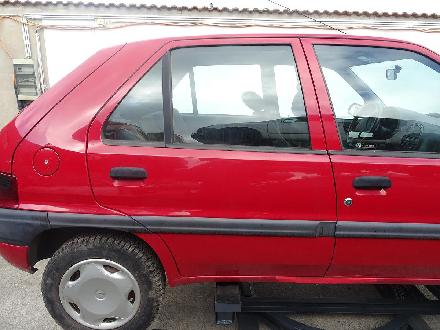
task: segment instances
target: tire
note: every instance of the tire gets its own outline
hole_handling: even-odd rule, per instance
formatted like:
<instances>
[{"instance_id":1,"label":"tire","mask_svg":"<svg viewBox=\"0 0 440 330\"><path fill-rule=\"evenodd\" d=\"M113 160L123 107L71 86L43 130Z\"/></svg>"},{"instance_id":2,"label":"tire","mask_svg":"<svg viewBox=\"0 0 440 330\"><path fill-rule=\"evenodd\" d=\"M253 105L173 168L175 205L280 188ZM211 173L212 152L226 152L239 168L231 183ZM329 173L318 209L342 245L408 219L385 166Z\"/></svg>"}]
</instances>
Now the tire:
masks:
<instances>
[{"instance_id":1,"label":"tire","mask_svg":"<svg viewBox=\"0 0 440 330\"><path fill-rule=\"evenodd\" d=\"M87 234L72 239L63 244L50 260L44 272L41 288L46 308L58 324L65 329L83 330L88 329L146 329L153 321L157 315L164 291L165 283L165 276L159 261L154 253L143 243L127 235L117 234ZM102 311L103 301L108 304L115 303L120 304L122 309L132 314L125 317L112 317L88 323L83 319L88 311L94 313L98 310ZM65 295L72 283L82 283L75 286L79 289L73 295ZM125 286L119 284L115 276L115 271L119 278L123 277ZM127 297L121 289L133 288ZM70 296L75 296L78 301L72 302ZM129 303L122 298L126 296ZM75 273L70 277L70 271ZM105 277L101 281L99 276ZM77 268L82 270L74 272Z\"/></svg>"}]
</instances>

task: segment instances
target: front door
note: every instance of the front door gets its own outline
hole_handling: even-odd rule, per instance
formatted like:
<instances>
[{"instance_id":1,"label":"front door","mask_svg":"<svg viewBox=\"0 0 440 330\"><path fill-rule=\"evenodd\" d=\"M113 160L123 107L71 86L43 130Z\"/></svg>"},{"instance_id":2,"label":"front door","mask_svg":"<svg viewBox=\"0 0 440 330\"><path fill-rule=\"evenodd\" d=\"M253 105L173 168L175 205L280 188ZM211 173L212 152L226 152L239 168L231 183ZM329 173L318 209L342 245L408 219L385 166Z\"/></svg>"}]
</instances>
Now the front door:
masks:
<instances>
[{"instance_id":1,"label":"front door","mask_svg":"<svg viewBox=\"0 0 440 330\"><path fill-rule=\"evenodd\" d=\"M331 166L325 150L322 127L307 66L298 40L285 39L234 38L181 41L172 43L153 58L111 99L92 124L89 135L88 161L92 187L98 203L132 216L164 239L174 256L180 272L185 276L322 276L329 265L334 246L335 196Z\"/></svg>"},{"instance_id":2,"label":"front door","mask_svg":"<svg viewBox=\"0 0 440 330\"><path fill-rule=\"evenodd\" d=\"M310 40L303 40L317 89L324 90L327 86L329 96L321 92L319 101L336 181L338 212L335 254L328 276L354 276L400 278L440 278L440 218L439 204L440 188L440 73L439 56L421 47L398 42L366 40Z\"/></svg>"}]
</instances>

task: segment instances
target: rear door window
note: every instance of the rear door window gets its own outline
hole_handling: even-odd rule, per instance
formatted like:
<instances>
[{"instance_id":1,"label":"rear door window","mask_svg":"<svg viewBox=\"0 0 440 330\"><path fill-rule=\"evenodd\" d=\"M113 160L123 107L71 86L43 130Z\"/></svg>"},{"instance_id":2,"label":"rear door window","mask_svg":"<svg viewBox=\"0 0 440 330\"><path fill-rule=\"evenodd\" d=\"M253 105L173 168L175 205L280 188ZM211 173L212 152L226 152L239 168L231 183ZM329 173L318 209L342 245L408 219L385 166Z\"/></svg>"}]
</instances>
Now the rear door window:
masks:
<instances>
[{"instance_id":1,"label":"rear door window","mask_svg":"<svg viewBox=\"0 0 440 330\"><path fill-rule=\"evenodd\" d=\"M129 92L111 114L104 126L102 133L105 140L116 141L151 143L164 142L164 121L163 110L162 87L162 62L157 62Z\"/></svg>"},{"instance_id":2,"label":"rear door window","mask_svg":"<svg viewBox=\"0 0 440 330\"><path fill-rule=\"evenodd\" d=\"M173 144L200 146L209 145L221 148L234 146L281 148L310 148L310 142L308 125L302 92L291 47L283 45L278 46L227 46L182 48L172 51L171 58L173 118Z\"/></svg>"}]
</instances>

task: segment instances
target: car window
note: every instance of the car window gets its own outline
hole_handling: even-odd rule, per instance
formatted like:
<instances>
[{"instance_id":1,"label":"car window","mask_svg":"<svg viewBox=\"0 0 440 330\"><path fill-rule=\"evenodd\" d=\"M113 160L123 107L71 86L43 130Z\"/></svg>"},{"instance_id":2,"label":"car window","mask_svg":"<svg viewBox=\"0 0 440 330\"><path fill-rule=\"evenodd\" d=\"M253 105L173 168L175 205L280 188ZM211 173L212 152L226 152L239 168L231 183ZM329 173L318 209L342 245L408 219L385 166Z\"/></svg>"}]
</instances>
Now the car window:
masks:
<instances>
[{"instance_id":1,"label":"car window","mask_svg":"<svg viewBox=\"0 0 440 330\"><path fill-rule=\"evenodd\" d=\"M348 149L426 152L440 152L440 99L437 94L440 89L440 65L425 56L406 50L376 47L317 45L315 51L319 60L333 106L343 146ZM362 102L354 101L348 89L340 89L331 76L330 71L334 71L341 74L345 82L355 90ZM345 97L353 103L347 106L348 102L338 101Z\"/></svg>"},{"instance_id":2,"label":"car window","mask_svg":"<svg viewBox=\"0 0 440 330\"><path fill-rule=\"evenodd\" d=\"M370 86L386 105L401 108L406 108L423 114L436 113L440 112L439 103L433 96L439 91L440 83L440 74L433 69L414 59L401 59L399 60L387 61L352 67L353 72ZM399 72L396 72L396 79L386 79L386 70L395 68L398 67Z\"/></svg>"},{"instance_id":3,"label":"car window","mask_svg":"<svg viewBox=\"0 0 440 330\"><path fill-rule=\"evenodd\" d=\"M110 140L150 142L164 142L164 123L163 112L162 89L162 65L159 61L130 91L124 98L112 113L105 124L103 130L103 138Z\"/></svg>"},{"instance_id":4,"label":"car window","mask_svg":"<svg viewBox=\"0 0 440 330\"><path fill-rule=\"evenodd\" d=\"M197 102L199 114L214 115L249 116L253 115L253 110L247 106L242 99L242 94L249 90L262 96L261 75L260 67L257 65L211 65L207 66L196 66L193 68L196 87ZM227 95L227 97L221 97L221 95Z\"/></svg>"},{"instance_id":5,"label":"car window","mask_svg":"<svg viewBox=\"0 0 440 330\"><path fill-rule=\"evenodd\" d=\"M193 113L193 107L191 95L191 87L190 74L188 73L175 85L173 96L175 104L179 104L179 113Z\"/></svg>"},{"instance_id":6,"label":"car window","mask_svg":"<svg viewBox=\"0 0 440 330\"><path fill-rule=\"evenodd\" d=\"M342 78L337 72L331 69L327 68L322 68L323 73L326 78L327 86L332 97L331 101L337 118L353 118L347 111L351 105L355 103L363 105L365 103L361 96L351 87L349 83Z\"/></svg>"},{"instance_id":7,"label":"car window","mask_svg":"<svg viewBox=\"0 0 440 330\"><path fill-rule=\"evenodd\" d=\"M171 52L172 93L174 133L172 142L176 144L207 145L228 146L232 145L258 147L288 147L309 148L310 143L307 119L301 87L299 81L291 47L283 45L279 46L226 46L181 48ZM191 103L192 111L187 110Z\"/></svg>"},{"instance_id":8,"label":"car window","mask_svg":"<svg viewBox=\"0 0 440 330\"><path fill-rule=\"evenodd\" d=\"M281 117L292 117L290 116L298 117L305 116L304 102L302 96L302 92L295 65L275 65L274 68L276 89L276 93L278 100L278 104L279 112ZM293 88L294 92L291 92Z\"/></svg>"}]
</instances>

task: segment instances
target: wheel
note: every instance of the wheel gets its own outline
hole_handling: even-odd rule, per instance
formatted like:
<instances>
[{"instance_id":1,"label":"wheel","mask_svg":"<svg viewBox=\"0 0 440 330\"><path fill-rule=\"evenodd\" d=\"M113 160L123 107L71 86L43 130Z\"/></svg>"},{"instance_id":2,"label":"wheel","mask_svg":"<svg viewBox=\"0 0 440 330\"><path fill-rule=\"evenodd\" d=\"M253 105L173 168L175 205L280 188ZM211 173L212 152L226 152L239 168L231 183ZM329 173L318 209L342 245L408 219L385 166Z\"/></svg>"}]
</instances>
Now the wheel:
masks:
<instances>
[{"instance_id":1,"label":"wheel","mask_svg":"<svg viewBox=\"0 0 440 330\"><path fill-rule=\"evenodd\" d=\"M157 257L142 243L130 237L116 234L101 234L97 235L85 235L69 240L53 255L44 272L42 282L42 293L46 307L56 322L65 329L144 329L148 327L157 315L164 290L165 282L165 277Z\"/></svg>"}]
</instances>

